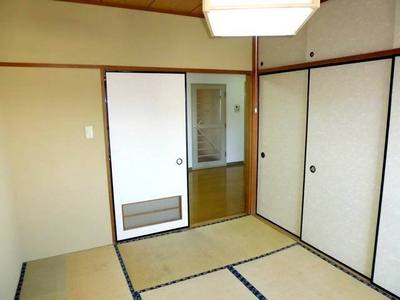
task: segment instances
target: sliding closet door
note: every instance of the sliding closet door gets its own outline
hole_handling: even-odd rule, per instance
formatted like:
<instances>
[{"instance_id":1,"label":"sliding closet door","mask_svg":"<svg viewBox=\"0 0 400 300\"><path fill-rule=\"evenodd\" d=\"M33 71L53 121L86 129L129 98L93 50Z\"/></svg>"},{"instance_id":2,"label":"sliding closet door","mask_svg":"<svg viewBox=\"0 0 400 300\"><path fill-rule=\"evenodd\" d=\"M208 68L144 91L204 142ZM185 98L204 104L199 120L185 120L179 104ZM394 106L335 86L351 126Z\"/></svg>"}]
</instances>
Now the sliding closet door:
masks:
<instances>
[{"instance_id":1,"label":"sliding closet door","mask_svg":"<svg viewBox=\"0 0 400 300\"><path fill-rule=\"evenodd\" d=\"M121 73L108 72L106 76L109 123L110 150L111 154L112 177L117 239L120 240L187 226L188 222L186 135L185 74Z\"/></svg>"},{"instance_id":2,"label":"sliding closet door","mask_svg":"<svg viewBox=\"0 0 400 300\"><path fill-rule=\"evenodd\" d=\"M377 249L373 279L374 282L379 285L400 297L400 59L396 58L394 78L393 83L392 104L387 151L383 194L377 244Z\"/></svg>"},{"instance_id":3,"label":"sliding closet door","mask_svg":"<svg viewBox=\"0 0 400 300\"><path fill-rule=\"evenodd\" d=\"M303 220L302 239L306 242L368 277L371 275L378 207L382 173L390 81L391 60L375 61L312 69L310 81L308 136Z\"/></svg>"},{"instance_id":4,"label":"sliding closet door","mask_svg":"<svg viewBox=\"0 0 400 300\"><path fill-rule=\"evenodd\" d=\"M260 76L259 81L260 94L259 115L259 150L258 183L257 213L296 235L300 235L300 225L304 167L305 136L306 124L307 98L308 70Z\"/></svg>"}]
</instances>

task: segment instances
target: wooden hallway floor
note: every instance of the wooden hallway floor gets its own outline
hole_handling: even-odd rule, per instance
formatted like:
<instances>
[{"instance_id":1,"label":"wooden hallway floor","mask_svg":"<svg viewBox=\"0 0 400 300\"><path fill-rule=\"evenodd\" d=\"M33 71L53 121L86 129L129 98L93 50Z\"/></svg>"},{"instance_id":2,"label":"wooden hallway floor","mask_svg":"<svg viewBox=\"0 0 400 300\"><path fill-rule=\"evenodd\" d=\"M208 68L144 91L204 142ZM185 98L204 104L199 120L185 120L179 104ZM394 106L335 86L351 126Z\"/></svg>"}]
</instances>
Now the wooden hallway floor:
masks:
<instances>
[{"instance_id":1,"label":"wooden hallway floor","mask_svg":"<svg viewBox=\"0 0 400 300\"><path fill-rule=\"evenodd\" d=\"M245 212L245 188L244 165L231 166L195 170L189 171L189 193L190 215L190 224L193 225L213 220L241 214Z\"/></svg>"}]
</instances>

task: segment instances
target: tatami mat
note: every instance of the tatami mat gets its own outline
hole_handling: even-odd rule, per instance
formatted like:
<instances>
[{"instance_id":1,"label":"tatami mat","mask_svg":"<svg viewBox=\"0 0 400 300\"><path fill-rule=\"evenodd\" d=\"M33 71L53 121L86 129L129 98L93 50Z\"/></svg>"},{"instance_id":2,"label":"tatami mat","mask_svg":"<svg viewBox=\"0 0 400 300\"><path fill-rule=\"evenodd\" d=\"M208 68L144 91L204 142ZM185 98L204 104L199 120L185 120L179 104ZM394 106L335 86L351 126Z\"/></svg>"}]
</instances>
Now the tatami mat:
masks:
<instances>
[{"instance_id":1,"label":"tatami mat","mask_svg":"<svg viewBox=\"0 0 400 300\"><path fill-rule=\"evenodd\" d=\"M288 249L254 261L236 266L235 268L261 292L269 299L273 300L276 299L282 300L289 299L341 299L388 299L369 287L298 245Z\"/></svg>"},{"instance_id":2,"label":"tatami mat","mask_svg":"<svg viewBox=\"0 0 400 300\"><path fill-rule=\"evenodd\" d=\"M119 300L132 298L113 246L107 246L89 250L28 262L24 278L20 299L28 300L70 300L83 299L88 300L95 299L97 300L102 299L106 300L114 299Z\"/></svg>"},{"instance_id":3,"label":"tatami mat","mask_svg":"<svg viewBox=\"0 0 400 300\"><path fill-rule=\"evenodd\" d=\"M181 232L122 244L118 246L122 255L130 277L136 290L141 290L152 287L178 279L206 271L260 255L286 246L295 243L292 239L272 228L256 218L251 216L241 218L212 225Z\"/></svg>"},{"instance_id":4,"label":"tatami mat","mask_svg":"<svg viewBox=\"0 0 400 300\"><path fill-rule=\"evenodd\" d=\"M218 271L174 284L153 290L148 291L141 294L143 300L155 300L164 299L185 300L189 299L193 300L200 299L213 299L217 300L221 299L244 299L256 299L253 295L238 279L234 277L230 271L223 269L225 270Z\"/></svg>"}]
</instances>

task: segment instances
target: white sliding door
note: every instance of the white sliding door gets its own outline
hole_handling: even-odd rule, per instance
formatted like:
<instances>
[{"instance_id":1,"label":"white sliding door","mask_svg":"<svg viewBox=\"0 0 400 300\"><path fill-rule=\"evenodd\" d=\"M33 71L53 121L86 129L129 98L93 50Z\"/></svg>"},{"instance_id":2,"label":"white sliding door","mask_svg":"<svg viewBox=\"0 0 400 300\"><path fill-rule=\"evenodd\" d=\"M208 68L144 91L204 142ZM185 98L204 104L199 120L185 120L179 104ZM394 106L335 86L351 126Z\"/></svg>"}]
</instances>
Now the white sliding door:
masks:
<instances>
[{"instance_id":1,"label":"white sliding door","mask_svg":"<svg viewBox=\"0 0 400 300\"><path fill-rule=\"evenodd\" d=\"M151 73L123 73L107 72L106 74L112 177L117 239L121 240L187 226L188 222L186 124L185 74Z\"/></svg>"},{"instance_id":2,"label":"white sliding door","mask_svg":"<svg viewBox=\"0 0 400 300\"><path fill-rule=\"evenodd\" d=\"M302 239L306 242L368 277L371 275L378 207L381 183L390 82L391 60L375 61L312 69L310 81L308 136L303 220Z\"/></svg>"},{"instance_id":3,"label":"white sliding door","mask_svg":"<svg viewBox=\"0 0 400 300\"><path fill-rule=\"evenodd\" d=\"M400 297L400 59L396 58L394 78L393 82L392 105L390 122L386 163L383 194L380 219L375 267L373 278L374 283L379 285Z\"/></svg>"},{"instance_id":4,"label":"white sliding door","mask_svg":"<svg viewBox=\"0 0 400 300\"><path fill-rule=\"evenodd\" d=\"M260 94L259 115L259 151L257 213L296 235L300 235L300 227L303 183L307 98L308 70L260 76L259 81Z\"/></svg>"}]
</instances>

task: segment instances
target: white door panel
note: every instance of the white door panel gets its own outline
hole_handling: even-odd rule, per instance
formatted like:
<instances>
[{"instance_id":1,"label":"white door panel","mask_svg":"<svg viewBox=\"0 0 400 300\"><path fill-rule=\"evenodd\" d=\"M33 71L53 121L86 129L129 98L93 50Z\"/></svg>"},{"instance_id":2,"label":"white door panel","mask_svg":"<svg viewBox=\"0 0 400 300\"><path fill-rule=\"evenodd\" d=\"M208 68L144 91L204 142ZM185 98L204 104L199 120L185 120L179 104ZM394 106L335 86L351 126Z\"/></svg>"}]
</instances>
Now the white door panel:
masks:
<instances>
[{"instance_id":1,"label":"white door panel","mask_svg":"<svg viewBox=\"0 0 400 300\"><path fill-rule=\"evenodd\" d=\"M393 79L393 87L391 113L388 142L384 183L378 238L375 265L374 282L379 285L400 297L400 59L396 58L394 78Z\"/></svg>"},{"instance_id":2,"label":"white door panel","mask_svg":"<svg viewBox=\"0 0 400 300\"><path fill-rule=\"evenodd\" d=\"M358 63L313 69L311 70L309 104L308 137L302 239L361 273L369 277L371 273L378 207L382 173L390 80L391 59L370 62ZM316 167L315 174L310 171L311 165Z\"/></svg>"},{"instance_id":3,"label":"white door panel","mask_svg":"<svg viewBox=\"0 0 400 300\"><path fill-rule=\"evenodd\" d=\"M296 235L300 235L300 225L303 185L305 138L307 103L308 70L260 76L259 87L260 91L259 118L259 149L257 213ZM260 157L262 153L266 154L264 158Z\"/></svg>"},{"instance_id":4,"label":"white door panel","mask_svg":"<svg viewBox=\"0 0 400 300\"><path fill-rule=\"evenodd\" d=\"M117 239L120 240L167 230L188 225L188 214L186 152L185 74L135 73L118 73L108 72L106 76L107 82L107 91L111 160ZM168 220L168 208L172 212L171 208L166 200L148 202L152 200L161 199L180 196L180 219L158 223L160 219ZM144 217L154 218L154 222L145 221L146 226L139 226L131 229L124 228L124 222L132 224ZM131 220L123 218L122 206L129 203L140 203L146 202L137 206L132 206L133 214L129 215L131 208L127 209L126 214ZM182 159L182 164L177 164L178 158Z\"/></svg>"}]
</instances>

